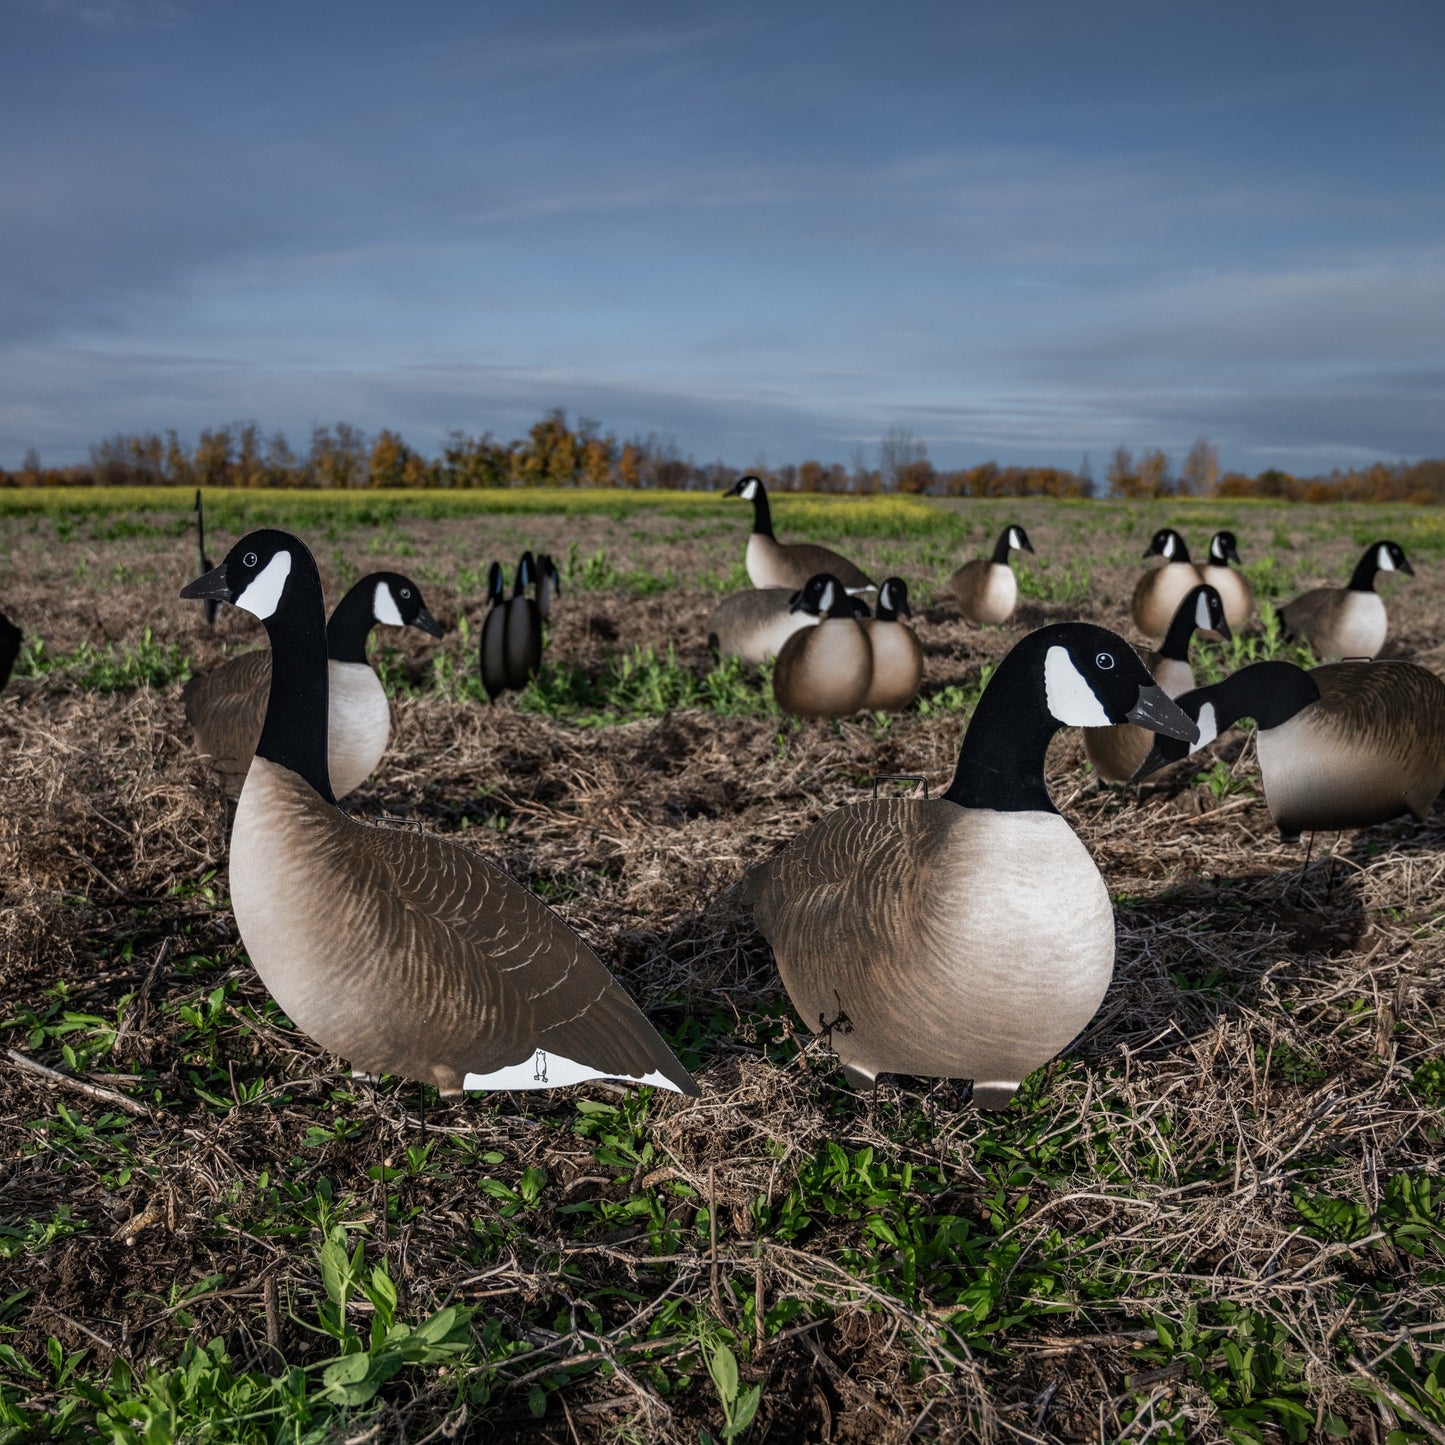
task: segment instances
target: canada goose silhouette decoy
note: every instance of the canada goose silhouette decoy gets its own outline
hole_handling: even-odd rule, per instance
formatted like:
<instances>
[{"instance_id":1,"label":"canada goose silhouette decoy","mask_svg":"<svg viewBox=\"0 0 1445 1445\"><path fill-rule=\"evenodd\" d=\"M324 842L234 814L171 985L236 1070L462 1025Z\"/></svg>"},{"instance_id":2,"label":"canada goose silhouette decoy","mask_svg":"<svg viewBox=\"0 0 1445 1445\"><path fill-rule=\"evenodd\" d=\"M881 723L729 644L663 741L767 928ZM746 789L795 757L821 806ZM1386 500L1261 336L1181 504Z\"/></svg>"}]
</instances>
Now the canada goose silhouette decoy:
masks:
<instances>
[{"instance_id":1,"label":"canada goose silhouette decoy","mask_svg":"<svg viewBox=\"0 0 1445 1445\"><path fill-rule=\"evenodd\" d=\"M199 558L202 571L209 571L214 565L209 556L205 547L202 493L198 487L195 492L194 509L196 514ZM208 626L213 626L219 610L219 603L213 600L208 600L202 603L204 617Z\"/></svg>"},{"instance_id":2,"label":"canada goose silhouette decoy","mask_svg":"<svg viewBox=\"0 0 1445 1445\"><path fill-rule=\"evenodd\" d=\"M488 610L482 626L480 642L480 675L484 689L492 702L507 688L505 646L507 610L504 575L501 564L495 560L489 565L487 593Z\"/></svg>"},{"instance_id":3,"label":"canada goose silhouette decoy","mask_svg":"<svg viewBox=\"0 0 1445 1445\"><path fill-rule=\"evenodd\" d=\"M1384 602L1375 589L1377 573L1397 570L1412 576L1414 571L1398 543L1383 539L1370 545L1361 557L1346 587L1315 587L1280 607L1279 614L1287 635L1305 641L1324 661L1375 658L1386 640L1388 624Z\"/></svg>"},{"instance_id":4,"label":"canada goose silhouette decoy","mask_svg":"<svg viewBox=\"0 0 1445 1445\"><path fill-rule=\"evenodd\" d=\"M537 576L537 604L539 615L544 623L549 622L557 600L562 596L561 576L550 554L542 553L536 558Z\"/></svg>"},{"instance_id":5,"label":"canada goose silhouette decoy","mask_svg":"<svg viewBox=\"0 0 1445 1445\"><path fill-rule=\"evenodd\" d=\"M1202 583L1203 579L1190 558L1184 539L1172 528L1162 528L1155 533L1143 555L1146 559L1157 554L1164 559L1164 566L1144 572L1136 585L1131 602L1132 618L1140 633L1155 643L1164 637L1184 595Z\"/></svg>"},{"instance_id":6,"label":"canada goose silhouette decoy","mask_svg":"<svg viewBox=\"0 0 1445 1445\"><path fill-rule=\"evenodd\" d=\"M911 627L900 620L900 616L912 616L906 584L900 577L889 577L880 585L876 613L862 624L869 638L871 654L871 680L861 708L866 711L894 711L906 707L917 694L922 682L924 658L921 646Z\"/></svg>"},{"instance_id":7,"label":"canada goose silhouette decoy","mask_svg":"<svg viewBox=\"0 0 1445 1445\"><path fill-rule=\"evenodd\" d=\"M814 623L789 636L778 653L772 680L775 698L783 711L799 716L816 718L848 716L860 710L868 694L872 673L872 652L868 632L855 614L853 602L838 579L826 573L809 578L790 603L793 612L807 616Z\"/></svg>"},{"instance_id":8,"label":"canada goose silhouette decoy","mask_svg":"<svg viewBox=\"0 0 1445 1445\"><path fill-rule=\"evenodd\" d=\"M526 551L518 561L512 596L507 602L504 624L504 674L507 686L511 690L522 690L539 668L542 649L542 621L538 603L528 589L535 589L537 582L536 564L532 552Z\"/></svg>"},{"instance_id":9,"label":"canada goose silhouette decoy","mask_svg":"<svg viewBox=\"0 0 1445 1445\"><path fill-rule=\"evenodd\" d=\"M1253 718L1257 726L1257 754L1266 803L1284 841L1294 841L1301 833L1365 827L1408 813L1423 822L1445 783L1445 682L1417 664L1395 661L1330 663L1307 671L1285 661L1266 661L1244 667L1221 682L1180 695L1178 704L1199 726L1199 740L1192 746L1157 738L1143 767L1150 771L1207 745L1241 718Z\"/></svg>"},{"instance_id":10,"label":"canada goose silhouette decoy","mask_svg":"<svg viewBox=\"0 0 1445 1445\"><path fill-rule=\"evenodd\" d=\"M724 495L728 497L737 496L753 503L755 522L746 547L745 562L749 578L757 588L787 587L795 590L804 586L811 577L825 573L831 575L850 593L875 590L875 585L861 569L829 548L809 543L782 544L774 537L769 503L764 485L758 477L749 474L740 479Z\"/></svg>"},{"instance_id":11,"label":"canada goose silhouette decoy","mask_svg":"<svg viewBox=\"0 0 1445 1445\"><path fill-rule=\"evenodd\" d=\"M839 808L745 875L738 893L772 947L791 1001L809 1029L827 1035L851 1083L867 1087L882 1073L970 1079L980 1107L1003 1108L1026 1076L1068 1044L1090 1020L1110 982L1114 959L1114 918L1107 889L1087 850L1053 806L1044 782L1045 753L1058 728L1132 721L1192 740L1196 728L1163 694L1131 647L1118 635L1086 622L1048 625L1026 636L1005 656L980 698L964 738L952 785L933 800L880 799Z\"/></svg>"},{"instance_id":12,"label":"canada goose silhouette decoy","mask_svg":"<svg viewBox=\"0 0 1445 1445\"><path fill-rule=\"evenodd\" d=\"M367 1075L398 1074L456 1096L469 1089L534 1089L608 1077L696 1094L697 1086L601 961L544 903L493 865L446 838L362 824L335 807L327 771L328 666L320 578L310 552L295 536L267 529L250 533L234 546L220 566L187 585L182 597L227 600L261 618L271 639L273 674L264 727L235 812L230 844L230 890L240 937L266 987L299 1029Z\"/></svg>"},{"instance_id":13,"label":"canada goose silhouette decoy","mask_svg":"<svg viewBox=\"0 0 1445 1445\"><path fill-rule=\"evenodd\" d=\"M1009 564L1010 550L1023 550L1033 553L1034 549L1022 527L1011 523L1000 533L990 559L971 559L953 573L949 585L965 618L978 625L1000 625L1009 620L1015 609L1018 593L1016 576Z\"/></svg>"},{"instance_id":14,"label":"canada goose silhouette decoy","mask_svg":"<svg viewBox=\"0 0 1445 1445\"><path fill-rule=\"evenodd\" d=\"M755 666L776 657L783 645L794 632L816 625L818 619L805 612L792 610L792 603L798 594L796 588L754 588L724 597L707 621L708 648L716 655L722 657L735 656Z\"/></svg>"},{"instance_id":15,"label":"canada goose silhouette decoy","mask_svg":"<svg viewBox=\"0 0 1445 1445\"><path fill-rule=\"evenodd\" d=\"M374 573L358 581L338 604L325 628L330 670L328 748L331 790L335 798L345 797L370 776L383 755L390 738L391 712L385 690L366 656L366 642L373 625L414 626L436 638L442 635L413 580L396 573ZM199 751L211 757L227 795L238 797L262 730L272 678L272 653L267 649L243 653L188 681L181 695L186 716L195 733Z\"/></svg>"},{"instance_id":16,"label":"canada goose silhouette decoy","mask_svg":"<svg viewBox=\"0 0 1445 1445\"><path fill-rule=\"evenodd\" d=\"M1203 584L1187 593L1181 602L1160 649L1143 657L1154 680L1171 700L1194 688L1195 680L1189 660L1189 647L1196 629L1229 640L1232 635L1218 590ZM1107 728L1084 728L1083 733L1086 756L1101 779L1123 784L1135 779L1154 741L1154 733L1127 721Z\"/></svg>"},{"instance_id":17,"label":"canada goose silhouette decoy","mask_svg":"<svg viewBox=\"0 0 1445 1445\"><path fill-rule=\"evenodd\" d=\"M1217 590L1223 604L1224 615L1230 627L1237 630L1249 621L1254 612L1254 598L1251 585L1247 577L1238 569L1241 564L1235 533L1222 529L1212 536L1209 546L1208 560L1198 569L1203 581ZM1233 569L1229 565L1231 560L1237 565Z\"/></svg>"},{"instance_id":18,"label":"canada goose silhouette decoy","mask_svg":"<svg viewBox=\"0 0 1445 1445\"><path fill-rule=\"evenodd\" d=\"M22 631L6 617L0 613L0 689L4 688L10 677L19 653L23 637Z\"/></svg>"}]
</instances>

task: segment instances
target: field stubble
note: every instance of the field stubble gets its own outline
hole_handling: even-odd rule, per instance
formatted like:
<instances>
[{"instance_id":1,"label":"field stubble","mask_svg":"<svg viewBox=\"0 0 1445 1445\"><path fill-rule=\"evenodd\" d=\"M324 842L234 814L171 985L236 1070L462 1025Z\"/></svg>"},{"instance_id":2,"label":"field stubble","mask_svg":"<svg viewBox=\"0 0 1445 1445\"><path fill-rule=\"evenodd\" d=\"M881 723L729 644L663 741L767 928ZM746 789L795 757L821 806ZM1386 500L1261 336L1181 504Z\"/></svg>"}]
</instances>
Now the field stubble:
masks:
<instances>
[{"instance_id":1,"label":"field stubble","mask_svg":"<svg viewBox=\"0 0 1445 1445\"><path fill-rule=\"evenodd\" d=\"M393 750L355 804L360 816L457 835L545 897L613 967L701 1079L700 1101L591 1088L429 1107L423 1143L415 1089L359 1086L279 1016L244 958L225 899L226 804L192 754L176 681L262 639L253 620L228 611L212 634L174 593L196 570L191 535L164 513L67 517L7 516L6 611L45 641L0 700L5 809L0 821L0 1045L91 1081L91 1095L0 1060L0 1257L7 1262L0 1321L1 1438L423 1439L711 1440L1445 1439L1445 1236L1441 1198L1445 820L1389 825L1340 841L1333 865L1276 842L1240 736L1142 792L1097 786L1071 733L1050 754L1053 796L1091 850L1119 907L1119 965L1101 1012L1066 1057L1038 1073L1006 1114L981 1117L956 1089L903 1081L862 1099L844 1089L819 1046L799 1038L766 947L734 910L729 891L747 865L889 772L946 783L981 670L1028 627L1076 614L1123 629L1139 551L1164 510L1031 504L959 506L887 529L868 521L846 547L865 567L905 556L929 669L923 706L897 718L802 726L777 716L755 682L733 675L708 689L702 624L740 557L747 515L737 506L653 513L319 521L311 538L331 590L376 567L412 573L450 634L440 647L406 634L378 639L399 689ZM1184 513L1199 554L1213 525L1233 524L1246 560L1282 591L1343 575L1375 530L1400 537L1421 575L1391 589L1392 652L1439 667L1445 627L1435 578L1445 537L1419 513L1200 507ZM574 559L549 657L571 680L487 708L471 683L484 563L528 544ZM943 595L947 573L1016 514L1038 546L1015 627L968 628ZM657 675L618 712L606 703L626 654Z\"/></svg>"}]
</instances>

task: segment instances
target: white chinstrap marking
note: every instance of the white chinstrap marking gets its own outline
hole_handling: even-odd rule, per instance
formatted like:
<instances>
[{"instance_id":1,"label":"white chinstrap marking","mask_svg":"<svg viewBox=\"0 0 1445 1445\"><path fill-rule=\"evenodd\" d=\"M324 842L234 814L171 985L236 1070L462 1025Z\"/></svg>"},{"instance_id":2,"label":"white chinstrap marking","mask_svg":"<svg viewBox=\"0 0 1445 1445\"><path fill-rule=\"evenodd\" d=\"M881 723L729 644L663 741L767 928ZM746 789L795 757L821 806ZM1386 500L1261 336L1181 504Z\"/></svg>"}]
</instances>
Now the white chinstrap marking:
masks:
<instances>
[{"instance_id":1,"label":"white chinstrap marking","mask_svg":"<svg viewBox=\"0 0 1445 1445\"><path fill-rule=\"evenodd\" d=\"M1199 737L1197 741L1190 749L1191 754L1197 752L1214 741L1218 735L1218 728L1215 708L1212 702L1205 702L1201 707L1197 722Z\"/></svg>"},{"instance_id":2,"label":"white chinstrap marking","mask_svg":"<svg viewBox=\"0 0 1445 1445\"><path fill-rule=\"evenodd\" d=\"M1046 705L1053 718L1066 725L1085 727L1110 726L1113 722L1090 685L1075 665L1067 649L1061 645L1053 645L1047 652L1045 662Z\"/></svg>"},{"instance_id":3,"label":"white chinstrap marking","mask_svg":"<svg viewBox=\"0 0 1445 1445\"><path fill-rule=\"evenodd\" d=\"M405 625L395 598L388 583L379 581L375 589L373 603L373 616L377 623L399 627Z\"/></svg>"},{"instance_id":4,"label":"white chinstrap marking","mask_svg":"<svg viewBox=\"0 0 1445 1445\"><path fill-rule=\"evenodd\" d=\"M675 1092L681 1092L676 1085L659 1072L653 1071L641 1076L612 1073L574 1061L560 1054L538 1049L531 1060L484 1074L466 1073L462 1087L466 1091L521 1090L535 1090L567 1086L592 1080L618 1080L662 1088Z\"/></svg>"},{"instance_id":5,"label":"white chinstrap marking","mask_svg":"<svg viewBox=\"0 0 1445 1445\"><path fill-rule=\"evenodd\" d=\"M289 550L281 549L235 600L235 605L252 613L260 619L265 620L272 616L276 610L292 567L292 557Z\"/></svg>"}]
</instances>

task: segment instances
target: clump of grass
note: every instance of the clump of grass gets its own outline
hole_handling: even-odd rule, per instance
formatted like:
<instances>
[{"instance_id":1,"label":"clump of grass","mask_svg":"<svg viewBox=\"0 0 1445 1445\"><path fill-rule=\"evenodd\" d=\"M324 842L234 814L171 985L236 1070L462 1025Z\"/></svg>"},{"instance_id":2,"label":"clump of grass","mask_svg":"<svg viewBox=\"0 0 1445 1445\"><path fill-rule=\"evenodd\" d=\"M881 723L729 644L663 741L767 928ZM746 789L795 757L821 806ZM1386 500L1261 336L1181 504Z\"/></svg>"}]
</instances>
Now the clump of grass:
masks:
<instances>
[{"instance_id":1,"label":"clump of grass","mask_svg":"<svg viewBox=\"0 0 1445 1445\"><path fill-rule=\"evenodd\" d=\"M1298 590L1300 574L1299 569L1282 563L1276 554L1270 553L1253 562L1248 563L1241 569L1249 581L1257 598L1275 598Z\"/></svg>"},{"instance_id":2,"label":"clump of grass","mask_svg":"<svg viewBox=\"0 0 1445 1445\"><path fill-rule=\"evenodd\" d=\"M1016 560L1013 565L1017 577L1019 594L1023 597L1055 604L1078 607L1088 599L1092 584L1092 570L1086 563L1075 561L1062 562L1055 559L1045 558L1041 560L1028 562Z\"/></svg>"},{"instance_id":3,"label":"clump of grass","mask_svg":"<svg viewBox=\"0 0 1445 1445\"><path fill-rule=\"evenodd\" d=\"M676 580L670 569L657 573L639 569L619 569L603 548L583 557L576 542L570 545L562 570L565 585L582 592L615 589L622 589L639 596L649 595L664 591L675 585Z\"/></svg>"},{"instance_id":4,"label":"clump of grass","mask_svg":"<svg viewBox=\"0 0 1445 1445\"><path fill-rule=\"evenodd\" d=\"M1194 669L1197 685L1202 686L1218 682L1240 668L1259 661L1272 660L1288 661L1307 669L1318 665L1318 660L1306 643L1286 639L1278 612L1268 601L1260 602L1260 630L1235 631L1230 641L1197 647L1194 658Z\"/></svg>"},{"instance_id":5,"label":"clump of grass","mask_svg":"<svg viewBox=\"0 0 1445 1445\"><path fill-rule=\"evenodd\" d=\"M104 693L129 691L142 686L163 688L190 678L190 660L178 643L159 643L148 625L135 645L97 647L84 640L73 651L52 653L40 637L27 638L16 661L15 677L33 680L59 678L88 691Z\"/></svg>"}]
</instances>

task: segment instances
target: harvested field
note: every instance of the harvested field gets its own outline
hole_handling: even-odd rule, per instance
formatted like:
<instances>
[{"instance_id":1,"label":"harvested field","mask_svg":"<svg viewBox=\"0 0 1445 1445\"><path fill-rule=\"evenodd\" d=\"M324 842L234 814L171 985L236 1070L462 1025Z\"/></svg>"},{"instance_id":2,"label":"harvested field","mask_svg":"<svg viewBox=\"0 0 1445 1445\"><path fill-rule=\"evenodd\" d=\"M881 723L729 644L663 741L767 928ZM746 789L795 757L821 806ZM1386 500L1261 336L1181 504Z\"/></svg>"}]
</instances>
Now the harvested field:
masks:
<instances>
[{"instance_id":1,"label":"harvested field","mask_svg":"<svg viewBox=\"0 0 1445 1445\"><path fill-rule=\"evenodd\" d=\"M372 1090L290 1027L248 966L226 899L227 803L193 752L178 699L184 677L265 640L254 618L225 608L213 632L176 592L197 570L188 494L36 506L0 494L0 606L28 635L15 678L0 697L0 1051L0 1196L0 1439L126 1440L943 1441L1445 1440L1445 812L1317 842L1314 859L1276 841L1242 732L1143 790L1099 786L1069 731L1049 756L1053 797L1095 858L1118 908L1114 985L1090 1028L1001 1115L980 1115L962 1088L907 1079L855 1096L795 1020L765 945L729 899L743 868L888 773L946 784L985 669L1030 627L1078 616L1127 632L1127 601L1152 529L1178 524L1199 558L1214 527L1231 526L1262 598L1345 578L1366 542L1395 537L1419 574L1386 583L1392 654L1445 672L1445 519L1427 509L774 499L779 536L831 541L875 574L907 578L929 669L922 698L903 715L804 725L779 716L757 678L708 660L703 624L722 592L739 586L750 508L710 500L557 499L554 511L490 510L486 494L421 499L216 496L207 517L213 556L262 519L297 527L314 547L330 597L371 569L411 574L448 637L379 632L372 650L394 691L396 730L382 769L348 802L360 817L455 835L543 896L608 962L701 1082L701 1100L596 1086L439 1105L391 1079ZM564 565L564 594L540 683L488 707L474 668L487 561L547 549ZM947 575L1013 519L1029 529L1018 618L1004 630L969 627L946 594ZM1268 652L1259 627L1214 668Z\"/></svg>"}]
</instances>

